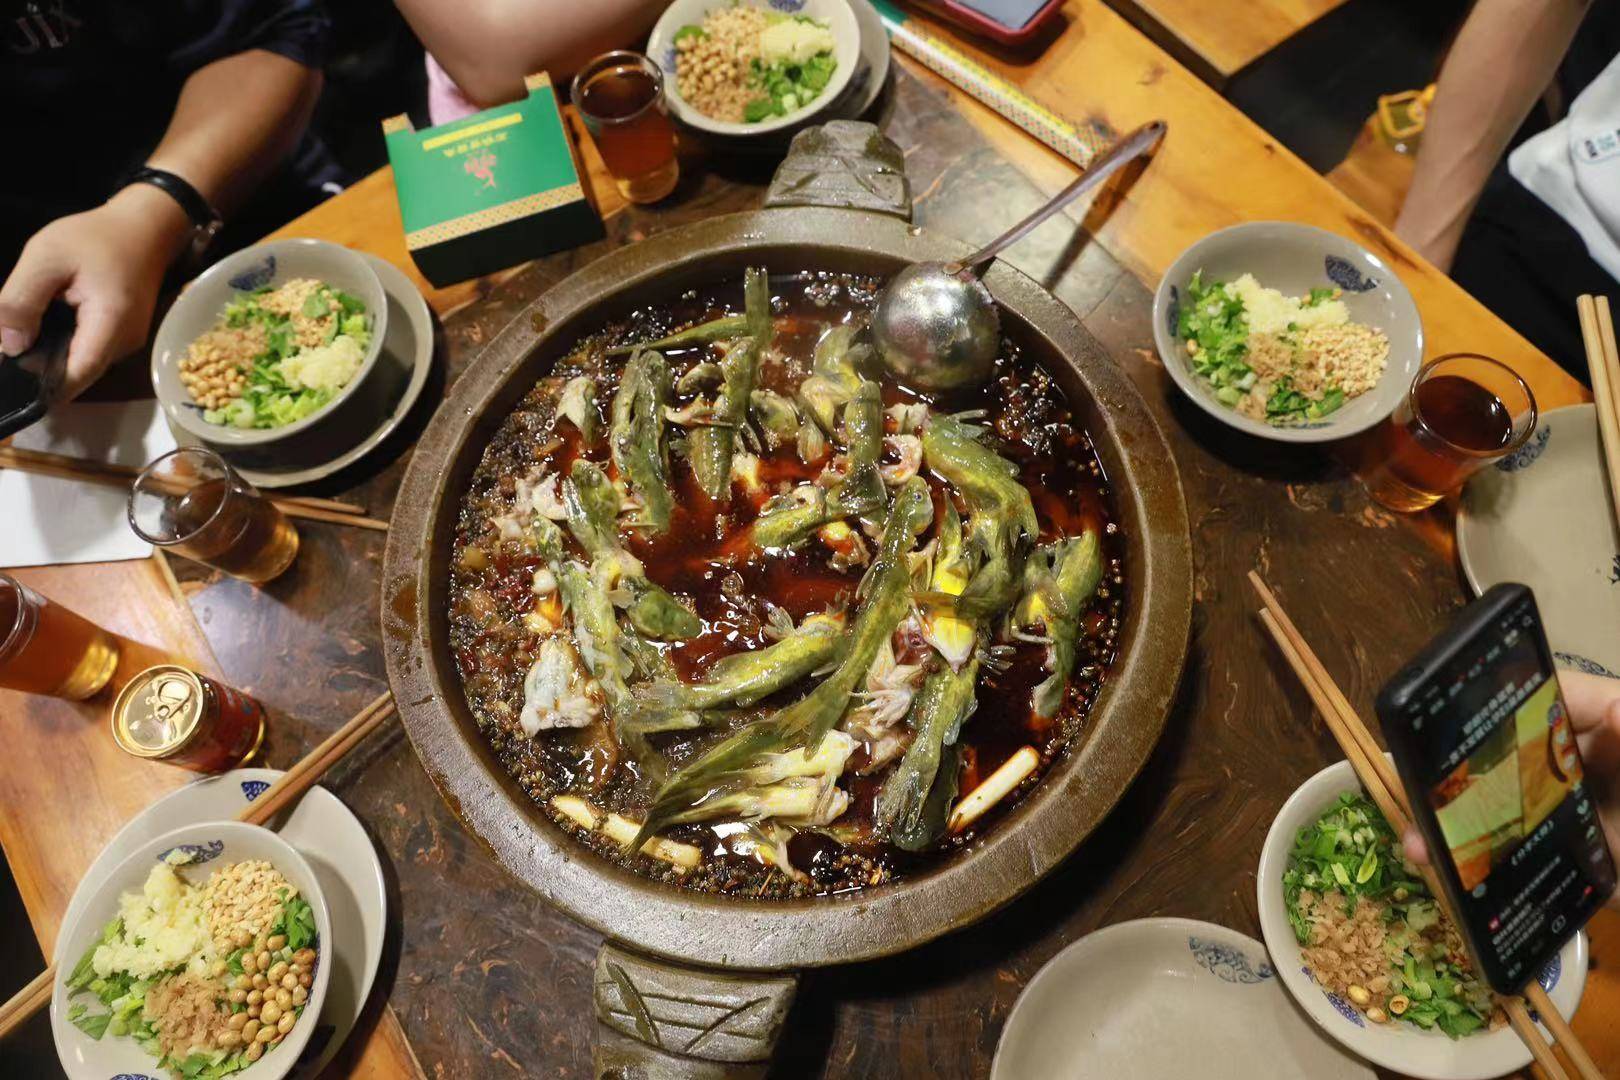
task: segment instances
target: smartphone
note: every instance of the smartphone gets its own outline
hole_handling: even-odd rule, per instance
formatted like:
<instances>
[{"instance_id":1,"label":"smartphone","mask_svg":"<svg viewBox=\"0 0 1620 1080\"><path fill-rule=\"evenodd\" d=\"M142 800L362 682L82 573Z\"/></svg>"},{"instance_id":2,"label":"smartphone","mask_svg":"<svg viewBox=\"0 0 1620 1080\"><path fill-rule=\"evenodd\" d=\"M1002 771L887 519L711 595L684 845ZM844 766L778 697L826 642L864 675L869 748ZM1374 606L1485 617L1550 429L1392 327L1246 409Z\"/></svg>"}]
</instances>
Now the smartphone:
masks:
<instances>
[{"instance_id":1,"label":"smartphone","mask_svg":"<svg viewBox=\"0 0 1620 1080\"><path fill-rule=\"evenodd\" d=\"M919 5L923 10L939 16L972 33L1012 47L1022 46L1044 33L1061 12L1063 0L923 0Z\"/></svg>"},{"instance_id":2,"label":"smartphone","mask_svg":"<svg viewBox=\"0 0 1620 1080\"><path fill-rule=\"evenodd\" d=\"M1433 864L1487 982L1500 993L1516 993L1547 964L1615 890L1616 868L1604 836L1533 594L1522 584L1493 586L1381 690L1375 706Z\"/></svg>"},{"instance_id":3,"label":"smartphone","mask_svg":"<svg viewBox=\"0 0 1620 1080\"><path fill-rule=\"evenodd\" d=\"M66 369L66 356L75 325L73 310L66 304L58 300L51 302L43 316L34 344L17 357L0 356L0 438L8 437L42 418L59 395Z\"/></svg>"}]
</instances>

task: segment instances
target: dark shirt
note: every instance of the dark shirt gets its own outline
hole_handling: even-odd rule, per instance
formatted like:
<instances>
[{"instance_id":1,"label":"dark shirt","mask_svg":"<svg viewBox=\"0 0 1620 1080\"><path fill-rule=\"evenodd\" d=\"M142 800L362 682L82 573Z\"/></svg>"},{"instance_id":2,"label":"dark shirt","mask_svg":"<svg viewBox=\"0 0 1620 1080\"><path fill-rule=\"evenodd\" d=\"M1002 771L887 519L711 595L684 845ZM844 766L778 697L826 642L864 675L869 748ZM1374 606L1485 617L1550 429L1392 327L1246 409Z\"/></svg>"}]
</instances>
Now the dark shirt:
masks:
<instances>
[{"instance_id":1,"label":"dark shirt","mask_svg":"<svg viewBox=\"0 0 1620 1080\"><path fill-rule=\"evenodd\" d=\"M322 64L329 37L329 21L318 0L0 0L0 139L11 150L0 176L0 279L8 271L28 237L49 220L101 204L156 146L171 118L182 85L192 73L211 62L252 49L268 50L314 68Z\"/></svg>"}]
</instances>

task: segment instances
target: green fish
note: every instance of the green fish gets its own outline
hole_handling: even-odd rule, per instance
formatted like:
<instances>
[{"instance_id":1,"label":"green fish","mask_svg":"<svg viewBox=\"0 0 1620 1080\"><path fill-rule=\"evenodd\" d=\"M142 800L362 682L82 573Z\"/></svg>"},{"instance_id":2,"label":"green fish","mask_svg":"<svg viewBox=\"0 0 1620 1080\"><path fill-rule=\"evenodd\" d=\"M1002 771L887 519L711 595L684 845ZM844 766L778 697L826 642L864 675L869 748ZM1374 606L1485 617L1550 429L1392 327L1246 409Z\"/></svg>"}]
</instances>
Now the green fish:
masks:
<instances>
[{"instance_id":1,"label":"green fish","mask_svg":"<svg viewBox=\"0 0 1620 1080\"><path fill-rule=\"evenodd\" d=\"M604 355L609 357L628 354L644 349L664 350L685 348L709 344L737 337L750 331L747 316L726 316L695 325L659 339L643 343L619 345L605 350Z\"/></svg>"},{"instance_id":2,"label":"green fish","mask_svg":"<svg viewBox=\"0 0 1620 1080\"><path fill-rule=\"evenodd\" d=\"M657 535L668 529L675 499L670 483L667 450L663 439L664 409L670 395L670 372L664 359L658 352L642 351L631 357L624 370L610 408L610 449L614 465L641 505L635 524Z\"/></svg>"},{"instance_id":3,"label":"green fish","mask_svg":"<svg viewBox=\"0 0 1620 1080\"><path fill-rule=\"evenodd\" d=\"M1051 674L1033 690L1033 704L1036 715L1046 720L1058 715L1076 660L1081 616L1098 588L1104 568L1098 533L1089 529L1078 537L1071 537L1035 548L1025 568L1024 591L1013 616L1020 626L1043 626L1048 645L1046 667Z\"/></svg>"},{"instance_id":4,"label":"green fish","mask_svg":"<svg viewBox=\"0 0 1620 1080\"><path fill-rule=\"evenodd\" d=\"M838 724L880 649L910 611L910 568L906 557L933 518L932 501L926 481L914 476L897 492L886 519L878 554L859 588L860 610L848 635L847 651L836 669L803 698L747 726L675 772L659 790L643 825L627 849L635 850L652 835L693 810L750 783L749 770L760 766L767 757L795 750L808 760L816 755L825 736Z\"/></svg>"},{"instance_id":5,"label":"green fish","mask_svg":"<svg viewBox=\"0 0 1620 1080\"><path fill-rule=\"evenodd\" d=\"M614 567L617 587L622 587L630 598L622 604L631 623L640 633L652 638L669 641L690 639L702 632L702 623L696 614L660 586L646 578L642 565L621 546L615 527L621 503L617 489L599 467L585 459L576 459L568 478L562 483L562 499L570 531L593 560L593 567Z\"/></svg>"},{"instance_id":6,"label":"green fish","mask_svg":"<svg viewBox=\"0 0 1620 1080\"><path fill-rule=\"evenodd\" d=\"M733 705L746 707L795 683L839 657L846 643L842 615L810 615L802 624L768 647L727 656L712 666L702 681L693 684L664 679L637 689L637 724L645 731L687 730L704 726L703 712Z\"/></svg>"},{"instance_id":7,"label":"green fish","mask_svg":"<svg viewBox=\"0 0 1620 1080\"><path fill-rule=\"evenodd\" d=\"M974 710L978 661L974 658L955 673L947 668L929 675L913 701L908 721L915 732L914 740L883 785L876 803L876 820L888 829L890 838L901 849L923 851L944 833L949 812L956 797L960 748L958 737L962 726Z\"/></svg>"},{"instance_id":8,"label":"green fish","mask_svg":"<svg viewBox=\"0 0 1620 1080\"><path fill-rule=\"evenodd\" d=\"M731 464L738 430L745 423L757 379L760 356L770 344L773 332L768 277L763 268L749 268L745 273L744 283L746 336L732 340L720 361L723 383L710 414L710 423L694 428L687 436L688 458L701 489L713 499L722 500L729 496Z\"/></svg>"},{"instance_id":9,"label":"green fish","mask_svg":"<svg viewBox=\"0 0 1620 1080\"><path fill-rule=\"evenodd\" d=\"M1039 526L1030 496L1018 479L1018 467L979 442L982 429L950 416L935 416L925 427L922 438L925 463L961 494L967 510L966 542L978 564L975 572L957 601L957 610L966 617L987 621L1005 610L1017 598L1025 544L1039 535Z\"/></svg>"}]
</instances>

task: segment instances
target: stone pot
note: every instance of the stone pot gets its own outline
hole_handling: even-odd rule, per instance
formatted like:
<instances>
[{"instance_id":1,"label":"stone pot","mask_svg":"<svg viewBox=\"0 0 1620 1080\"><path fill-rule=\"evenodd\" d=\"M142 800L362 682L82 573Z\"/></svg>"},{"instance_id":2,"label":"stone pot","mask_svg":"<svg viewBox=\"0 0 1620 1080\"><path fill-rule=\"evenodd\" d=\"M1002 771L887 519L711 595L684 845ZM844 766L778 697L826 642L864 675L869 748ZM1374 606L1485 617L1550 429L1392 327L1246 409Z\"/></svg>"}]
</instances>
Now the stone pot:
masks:
<instances>
[{"instance_id":1,"label":"stone pot","mask_svg":"<svg viewBox=\"0 0 1620 1080\"><path fill-rule=\"evenodd\" d=\"M754 902L684 890L639 876L584 849L546 816L507 775L478 732L448 648L449 565L457 505L486 443L516 402L580 337L648 302L764 264L774 272L810 270L888 274L913 261L959 259L970 252L967 244L909 226L910 201L898 150L870 125L839 121L800 134L761 211L726 215L672 230L608 254L540 296L493 341L454 386L419 441L397 498L385 556L382 617L389 680L403 721L424 766L453 810L507 870L573 917L605 934L593 991L604 1035L597 1049L597 1070L618 1075L746 1075L762 1072L792 997L797 969L861 961L901 952L981 919L1026 890L1074 850L1114 807L1158 740L1182 672L1190 629L1192 565L1185 499L1169 446L1137 390L1066 306L1028 277L999 261L983 276L1008 328L1038 357L1064 389L1111 479L1124 538L1127 594L1120 656L1078 743L988 834L924 872L851 895Z\"/></svg>"}]
</instances>

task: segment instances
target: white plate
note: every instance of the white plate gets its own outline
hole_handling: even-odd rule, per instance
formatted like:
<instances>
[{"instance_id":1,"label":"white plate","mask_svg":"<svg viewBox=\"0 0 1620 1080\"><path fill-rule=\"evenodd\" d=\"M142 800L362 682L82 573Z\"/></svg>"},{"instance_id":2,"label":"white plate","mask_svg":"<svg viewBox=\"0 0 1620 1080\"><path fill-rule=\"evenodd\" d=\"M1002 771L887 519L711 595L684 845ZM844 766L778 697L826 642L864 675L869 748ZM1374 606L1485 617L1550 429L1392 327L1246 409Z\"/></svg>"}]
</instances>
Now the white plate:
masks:
<instances>
[{"instance_id":1,"label":"white plate","mask_svg":"<svg viewBox=\"0 0 1620 1080\"><path fill-rule=\"evenodd\" d=\"M365 829L345 804L326 789L315 785L274 830L307 860L316 874L332 917L332 979L311 1047L327 1039L314 1066L301 1075L314 1076L335 1055L355 1025L372 986L382 954L387 910L386 888L380 859ZM203 778L160 799L136 816L108 843L86 873L61 922L65 928L77 921L85 896L133 850L153 838L194 822L232 819L282 773L276 769L248 768Z\"/></svg>"},{"instance_id":2,"label":"white plate","mask_svg":"<svg viewBox=\"0 0 1620 1080\"><path fill-rule=\"evenodd\" d=\"M1283 806L1266 837L1257 870L1258 908L1263 937L1284 984L1317 1024L1351 1050L1370 1061L1403 1074L1435 1080L1486 1080L1526 1067L1531 1061L1531 1054L1510 1027L1453 1040L1440 1031L1424 1031L1406 1023L1372 1024L1346 1001L1323 990L1310 976L1286 913L1281 882L1297 831L1318 819L1342 793L1361 789L1350 763L1343 760L1317 773L1298 788ZM1588 968L1588 948L1584 932L1576 936L1542 973L1541 983L1566 1019L1573 1016L1582 996Z\"/></svg>"},{"instance_id":3,"label":"white plate","mask_svg":"<svg viewBox=\"0 0 1620 1080\"><path fill-rule=\"evenodd\" d=\"M1153 918L1117 924L1091 934L1068 946L1039 971L1018 999L1003 1030L992 1068L992 1080L1055 1080L1065 1077L1105 1080L1162 1080L1173 1077L1196 1077L1202 1080L1251 1080L1255 1077L1308 1077L1314 1080L1373 1080L1372 1071L1319 1035L1279 986L1263 946L1251 938L1216 924L1177 918Z\"/></svg>"},{"instance_id":4,"label":"white plate","mask_svg":"<svg viewBox=\"0 0 1620 1080\"><path fill-rule=\"evenodd\" d=\"M1461 501L1456 528L1458 554L1470 584L1477 594L1503 581L1520 582L1532 588L1558 661L1582 671L1620 677L1620 539L1608 494L1594 406L1582 403L1541 414L1537 430L1520 450L1470 479Z\"/></svg>"}]
</instances>

